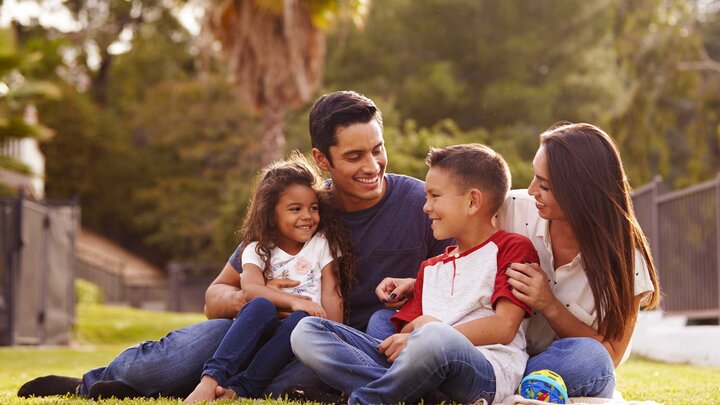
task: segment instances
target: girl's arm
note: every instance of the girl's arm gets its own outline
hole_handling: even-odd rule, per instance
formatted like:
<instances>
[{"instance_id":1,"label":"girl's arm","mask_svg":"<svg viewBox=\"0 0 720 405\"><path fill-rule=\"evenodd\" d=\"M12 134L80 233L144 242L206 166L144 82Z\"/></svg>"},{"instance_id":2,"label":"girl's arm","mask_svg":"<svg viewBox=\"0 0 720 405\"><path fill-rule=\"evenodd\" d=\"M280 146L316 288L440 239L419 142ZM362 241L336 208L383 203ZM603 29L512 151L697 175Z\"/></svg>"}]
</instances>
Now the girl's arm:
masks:
<instances>
[{"instance_id":1,"label":"girl's arm","mask_svg":"<svg viewBox=\"0 0 720 405\"><path fill-rule=\"evenodd\" d=\"M613 360L615 367L619 365L628 346L634 330L642 296L634 296L633 311L623 328L624 332L622 338L608 340L594 329L576 318L554 295L548 284L545 274L537 264L527 265L515 263L507 271L509 282L513 288L512 293L519 299L544 316L557 335L561 338L572 337L588 337L596 340L603 344Z\"/></svg>"},{"instance_id":2,"label":"girl's arm","mask_svg":"<svg viewBox=\"0 0 720 405\"><path fill-rule=\"evenodd\" d=\"M248 263L243 265L242 284L246 299L249 300L259 297L263 297L269 299L278 309L296 311L302 310L313 316L324 316L325 312L321 306L311 301L308 297L304 297L267 287L261 270L257 265Z\"/></svg>"},{"instance_id":3,"label":"girl's arm","mask_svg":"<svg viewBox=\"0 0 720 405\"><path fill-rule=\"evenodd\" d=\"M327 315L327 319L340 323L343 323L343 300L339 292L339 280L332 267L334 262L332 262L323 267L321 274L321 299L322 305Z\"/></svg>"}]
</instances>

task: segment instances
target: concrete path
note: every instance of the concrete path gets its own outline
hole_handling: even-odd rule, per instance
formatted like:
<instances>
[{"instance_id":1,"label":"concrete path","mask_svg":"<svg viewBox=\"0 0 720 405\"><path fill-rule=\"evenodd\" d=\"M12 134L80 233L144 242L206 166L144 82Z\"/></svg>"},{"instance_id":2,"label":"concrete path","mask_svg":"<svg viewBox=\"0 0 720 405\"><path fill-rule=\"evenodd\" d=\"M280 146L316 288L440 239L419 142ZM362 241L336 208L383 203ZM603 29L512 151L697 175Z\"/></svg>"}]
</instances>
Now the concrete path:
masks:
<instances>
[{"instance_id":1,"label":"concrete path","mask_svg":"<svg viewBox=\"0 0 720 405\"><path fill-rule=\"evenodd\" d=\"M695 365L720 367L720 326L685 326L687 318L676 316L665 317L660 311L641 311L633 337L632 352L656 360L672 363L686 363Z\"/></svg>"}]
</instances>

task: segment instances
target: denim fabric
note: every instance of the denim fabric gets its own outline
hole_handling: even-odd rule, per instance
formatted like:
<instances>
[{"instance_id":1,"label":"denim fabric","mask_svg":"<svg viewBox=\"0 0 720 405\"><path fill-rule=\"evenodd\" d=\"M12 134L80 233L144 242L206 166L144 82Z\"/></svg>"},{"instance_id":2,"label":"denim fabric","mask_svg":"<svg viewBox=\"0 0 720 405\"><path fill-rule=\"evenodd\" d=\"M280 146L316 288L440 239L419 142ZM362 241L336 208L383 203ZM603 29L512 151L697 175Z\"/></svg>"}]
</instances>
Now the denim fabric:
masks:
<instances>
[{"instance_id":1,"label":"denim fabric","mask_svg":"<svg viewBox=\"0 0 720 405\"><path fill-rule=\"evenodd\" d=\"M212 377L222 386L233 389L239 397L257 398L261 396L268 385L294 357L290 345L290 335L295 326L300 320L308 315L304 312L296 312L278 323L276 306L269 300L264 298L257 298L244 305L213 356L205 365L203 373Z\"/></svg>"},{"instance_id":2,"label":"denim fabric","mask_svg":"<svg viewBox=\"0 0 720 405\"><path fill-rule=\"evenodd\" d=\"M214 319L171 332L158 341L146 341L122 351L107 367L96 368L84 374L78 394L87 395L89 389L95 382L102 381L118 380L147 396L159 395L173 397L185 397L190 394L198 383L205 362L210 358L232 324L232 319Z\"/></svg>"},{"instance_id":3,"label":"denim fabric","mask_svg":"<svg viewBox=\"0 0 720 405\"><path fill-rule=\"evenodd\" d=\"M382 309L375 312L371 317L368 323L366 334L380 340L383 340L397 332L395 326L390 322L390 318L398 311L387 309Z\"/></svg>"},{"instance_id":4,"label":"denim fabric","mask_svg":"<svg viewBox=\"0 0 720 405\"><path fill-rule=\"evenodd\" d=\"M315 317L308 317L300 322L291 336L292 347L297 357L329 385L350 395L349 404L361 403L365 404L411 402L418 401L426 394L438 389L455 402L471 403L483 398L492 403L495 391L495 380L493 368L480 352L464 336L448 325L440 323L430 323L411 334L406 347L394 363L390 363L378 350L380 340L341 324Z\"/></svg>"},{"instance_id":5,"label":"denim fabric","mask_svg":"<svg viewBox=\"0 0 720 405\"><path fill-rule=\"evenodd\" d=\"M595 397L612 398L616 382L614 363L608 352L602 344L593 338L563 338L555 341L543 352L529 359L524 375L547 368L559 374L564 379L569 397Z\"/></svg>"}]
</instances>

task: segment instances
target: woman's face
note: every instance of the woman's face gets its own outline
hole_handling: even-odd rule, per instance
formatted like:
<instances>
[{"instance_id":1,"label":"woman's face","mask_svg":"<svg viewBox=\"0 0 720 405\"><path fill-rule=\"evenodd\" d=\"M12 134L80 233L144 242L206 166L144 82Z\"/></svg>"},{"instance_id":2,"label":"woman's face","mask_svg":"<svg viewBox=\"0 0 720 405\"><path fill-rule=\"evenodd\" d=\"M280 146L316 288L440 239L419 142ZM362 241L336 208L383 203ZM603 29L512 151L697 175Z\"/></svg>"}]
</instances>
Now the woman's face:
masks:
<instances>
[{"instance_id":1,"label":"woman's face","mask_svg":"<svg viewBox=\"0 0 720 405\"><path fill-rule=\"evenodd\" d=\"M549 175L547 157L543 145L538 150L532 163L534 176L528 188L528 193L536 199L536 204L540 217L549 220L560 220L565 219L565 215L556 200L553 194L553 187Z\"/></svg>"}]
</instances>

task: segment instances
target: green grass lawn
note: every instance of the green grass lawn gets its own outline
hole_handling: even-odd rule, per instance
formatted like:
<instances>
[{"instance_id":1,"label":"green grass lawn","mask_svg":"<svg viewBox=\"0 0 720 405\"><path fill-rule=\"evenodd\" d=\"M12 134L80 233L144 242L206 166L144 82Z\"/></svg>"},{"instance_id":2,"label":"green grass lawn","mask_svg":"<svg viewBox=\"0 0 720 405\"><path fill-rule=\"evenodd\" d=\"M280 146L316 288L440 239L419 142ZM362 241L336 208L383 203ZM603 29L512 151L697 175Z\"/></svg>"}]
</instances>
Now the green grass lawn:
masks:
<instances>
[{"instance_id":1,"label":"green grass lawn","mask_svg":"<svg viewBox=\"0 0 720 405\"><path fill-rule=\"evenodd\" d=\"M78 306L77 346L71 347L36 348L31 347L9 348L0 348L0 404L16 405L20 404L31 405L64 403L73 404L91 404L95 402L74 397L65 398L57 397L27 400L17 398L15 394L22 383L38 376L49 374L80 376L88 369L105 365L118 353L126 347L144 340L161 338L168 331L201 321L205 318L199 314L183 314L150 312L132 309L86 304ZM632 358L618 370L619 389L627 400L651 400L668 404L720 404L720 368L700 367L685 365L671 365L638 358ZM177 400L160 399L156 400L111 400L103 402L109 404L178 404ZM244 401L223 401L217 403L272 404L283 403L278 401Z\"/></svg>"}]
</instances>

